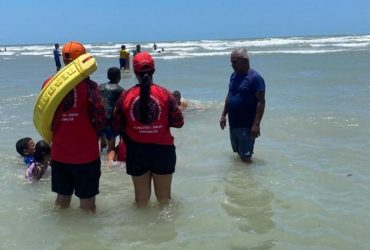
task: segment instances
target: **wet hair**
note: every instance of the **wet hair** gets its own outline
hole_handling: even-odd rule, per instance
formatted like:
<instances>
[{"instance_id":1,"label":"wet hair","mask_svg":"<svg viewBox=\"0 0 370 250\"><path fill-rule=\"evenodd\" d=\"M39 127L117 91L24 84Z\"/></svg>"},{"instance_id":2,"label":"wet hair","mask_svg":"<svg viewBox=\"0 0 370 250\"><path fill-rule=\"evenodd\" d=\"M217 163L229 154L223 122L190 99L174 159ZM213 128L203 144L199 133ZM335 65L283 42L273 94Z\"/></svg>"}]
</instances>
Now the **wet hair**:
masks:
<instances>
[{"instance_id":1,"label":"wet hair","mask_svg":"<svg viewBox=\"0 0 370 250\"><path fill-rule=\"evenodd\" d=\"M123 45L122 44L121 49L125 49L126 47L127 46Z\"/></svg>"},{"instance_id":2,"label":"wet hair","mask_svg":"<svg viewBox=\"0 0 370 250\"><path fill-rule=\"evenodd\" d=\"M144 124L148 124L149 116L148 112L149 112L150 89L150 87L151 83L152 85L152 76L154 72L154 70L147 72L137 73L139 74L141 78L140 87L139 110L139 121Z\"/></svg>"},{"instance_id":3,"label":"wet hair","mask_svg":"<svg viewBox=\"0 0 370 250\"><path fill-rule=\"evenodd\" d=\"M33 139L29 137L25 137L23 138L22 138L17 141L15 147L16 145L16 150L21 156L25 156L24 151L28 149L28 142Z\"/></svg>"},{"instance_id":4,"label":"wet hair","mask_svg":"<svg viewBox=\"0 0 370 250\"><path fill-rule=\"evenodd\" d=\"M120 81L121 77L121 73L119 68L115 67L112 67L108 69L107 73L107 77L110 81L112 83L118 83Z\"/></svg>"},{"instance_id":5,"label":"wet hair","mask_svg":"<svg viewBox=\"0 0 370 250\"><path fill-rule=\"evenodd\" d=\"M37 142L35 146L34 160L37 162L43 162L45 156L50 155L51 151L51 148L48 143L43 140L41 140Z\"/></svg>"},{"instance_id":6,"label":"wet hair","mask_svg":"<svg viewBox=\"0 0 370 250\"><path fill-rule=\"evenodd\" d=\"M173 92L173 96L180 98L181 98L181 94L180 91L177 90Z\"/></svg>"}]
</instances>

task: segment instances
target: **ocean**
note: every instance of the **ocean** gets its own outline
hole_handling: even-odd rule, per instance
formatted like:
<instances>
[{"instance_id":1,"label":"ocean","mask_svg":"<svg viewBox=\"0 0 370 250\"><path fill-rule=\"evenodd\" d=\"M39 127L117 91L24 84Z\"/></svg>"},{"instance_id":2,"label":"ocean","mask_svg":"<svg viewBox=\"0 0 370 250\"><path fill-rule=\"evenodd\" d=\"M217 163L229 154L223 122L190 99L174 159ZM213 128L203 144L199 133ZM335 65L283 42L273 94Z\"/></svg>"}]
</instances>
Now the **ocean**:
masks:
<instances>
[{"instance_id":1,"label":"ocean","mask_svg":"<svg viewBox=\"0 0 370 250\"><path fill-rule=\"evenodd\" d=\"M125 164L117 163L111 167L103 159L100 193L97 197L97 213L89 216L78 209L78 199L73 197L70 209L60 211L54 207L55 194L51 192L50 175L36 183L28 183L24 177L24 165L15 150L15 143L20 137L30 136L36 141L40 139L32 123L33 107L43 81L56 72L52 53L54 44L7 46L6 53L0 45L0 160L1 164L0 185L0 249L100 249L283 249L368 249L370 244L370 168L370 142L370 35L352 35L350 36L304 37L156 42L165 51L157 52L152 50L153 43L140 43L143 50L152 53L156 64L154 81L171 90L179 90L190 105L184 113L186 123L182 129L172 129L177 150L177 163L173 181L173 200L167 207L159 207L153 196L149 208L137 209L134 205L133 188L130 177L125 174ZM266 109L261 125L261 137L256 140L253 165L244 165L231 150L228 127L223 131L218 127L231 72L230 53L236 47L248 48L252 67L262 75L266 83ZM118 66L118 52L121 44L108 42L103 44L86 44L87 51L96 57L99 69L90 77L98 83L107 83L106 71L109 67ZM119 84L127 89L135 83L135 78L124 78ZM124 43L130 51L137 43Z\"/></svg>"}]
</instances>

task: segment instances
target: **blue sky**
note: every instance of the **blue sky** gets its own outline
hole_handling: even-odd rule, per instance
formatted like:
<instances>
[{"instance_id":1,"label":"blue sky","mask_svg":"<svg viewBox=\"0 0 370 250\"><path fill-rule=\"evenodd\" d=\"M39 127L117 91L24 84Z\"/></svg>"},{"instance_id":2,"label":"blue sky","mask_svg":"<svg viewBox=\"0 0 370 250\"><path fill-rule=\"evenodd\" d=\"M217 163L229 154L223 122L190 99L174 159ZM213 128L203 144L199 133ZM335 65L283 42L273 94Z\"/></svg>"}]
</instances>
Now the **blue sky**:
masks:
<instances>
[{"instance_id":1,"label":"blue sky","mask_svg":"<svg viewBox=\"0 0 370 250\"><path fill-rule=\"evenodd\" d=\"M171 0L72 0L59 1L51 0L0 0L0 44L5 45L17 44L62 43L71 40L77 40L85 43L100 42L137 42L146 41L150 42L161 41L211 39L252 38L263 37L356 34L370 34L370 0L219 0L185 0L181 1Z\"/></svg>"}]
</instances>

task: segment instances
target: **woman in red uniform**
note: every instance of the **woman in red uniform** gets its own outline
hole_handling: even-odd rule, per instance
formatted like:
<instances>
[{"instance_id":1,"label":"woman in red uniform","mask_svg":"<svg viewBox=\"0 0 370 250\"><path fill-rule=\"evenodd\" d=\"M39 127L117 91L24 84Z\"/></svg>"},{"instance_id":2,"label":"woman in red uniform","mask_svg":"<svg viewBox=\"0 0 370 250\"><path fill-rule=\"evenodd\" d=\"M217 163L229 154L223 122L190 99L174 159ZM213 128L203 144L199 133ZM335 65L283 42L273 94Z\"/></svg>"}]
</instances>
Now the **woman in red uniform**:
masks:
<instances>
[{"instance_id":1,"label":"woman in red uniform","mask_svg":"<svg viewBox=\"0 0 370 250\"><path fill-rule=\"evenodd\" d=\"M170 91L152 82L152 77L155 70L154 60L147 52L142 52L135 55L133 61L134 71L139 83L122 94L116 106L114 114L114 125L115 129L120 131L121 135L125 138L127 146L126 161L126 170L128 174L132 176L135 192L135 201L138 206L144 206L149 202L151 194L151 181L153 180L155 194L159 203L167 203L171 197L171 189L172 175L175 171L176 157L174 142L174 138L171 134L170 127L181 128L184 123L183 115Z\"/></svg>"}]
</instances>

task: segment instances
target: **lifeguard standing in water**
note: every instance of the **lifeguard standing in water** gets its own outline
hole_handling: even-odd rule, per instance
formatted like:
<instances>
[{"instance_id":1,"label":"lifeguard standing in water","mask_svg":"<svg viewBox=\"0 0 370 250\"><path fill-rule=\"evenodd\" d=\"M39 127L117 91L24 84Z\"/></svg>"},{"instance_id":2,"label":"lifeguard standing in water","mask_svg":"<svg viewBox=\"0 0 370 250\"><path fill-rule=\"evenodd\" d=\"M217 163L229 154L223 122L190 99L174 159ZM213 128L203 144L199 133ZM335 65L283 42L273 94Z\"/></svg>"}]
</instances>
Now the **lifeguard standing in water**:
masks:
<instances>
[{"instance_id":1,"label":"lifeguard standing in water","mask_svg":"<svg viewBox=\"0 0 370 250\"><path fill-rule=\"evenodd\" d=\"M155 194L159 203L167 203L171 198L171 189L172 175L175 171L176 157L174 142L174 138L171 134L170 127L179 128L183 126L184 122L182 113L178 106L174 97L168 90L154 83L152 77L155 70L154 61L152 57L146 52L142 52L134 55L133 63L134 71L139 83L122 94L118 102L113 116L114 120L113 125L125 138L127 147L126 160L126 170L128 174L132 176L135 192L135 201L138 206L144 206L149 202L151 194L151 183L153 179Z\"/></svg>"}]
</instances>

